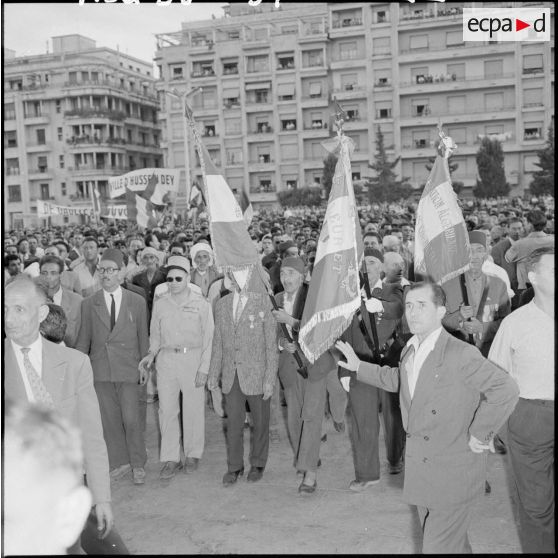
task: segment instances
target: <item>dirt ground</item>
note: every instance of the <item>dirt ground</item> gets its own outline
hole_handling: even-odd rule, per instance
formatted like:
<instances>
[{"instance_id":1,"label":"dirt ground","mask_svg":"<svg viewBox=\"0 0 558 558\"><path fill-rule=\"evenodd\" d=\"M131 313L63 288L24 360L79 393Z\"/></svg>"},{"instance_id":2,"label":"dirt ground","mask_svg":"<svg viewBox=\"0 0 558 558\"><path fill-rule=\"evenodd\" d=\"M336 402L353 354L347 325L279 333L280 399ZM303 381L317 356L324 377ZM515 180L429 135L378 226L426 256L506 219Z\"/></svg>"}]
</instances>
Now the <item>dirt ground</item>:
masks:
<instances>
[{"instance_id":1,"label":"dirt ground","mask_svg":"<svg viewBox=\"0 0 558 558\"><path fill-rule=\"evenodd\" d=\"M363 493L355 493L347 488L354 475L348 432L337 433L330 418L327 423L327 440L321 447L322 465L318 473L318 490L312 495L300 495L296 492L300 481L293 466L293 459L283 423L280 442L270 444L269 460L262 481L247 484L244 475L233 487L222 486L222 477L226 470L226 452L222 421L213 411L206 409L206 447L197 472L187 475L181 471L169 482L159 481L157 403L148 404L146 441L148 450L147 477L145 486L134 486L130 477L111 482L116 528L132 554L323 554L342 553L391 554L420 552L420 530L415 510L402 501L403 475L388 475L385 464L380 483ZM488 477L493 490L476 505L470 545L475 553L520 553L504 455L490 455ZM248 471L249 429L245 430L245 466ZM385 463L383 437L380 441L381 459Z\"/></svg>"}]
</instances>

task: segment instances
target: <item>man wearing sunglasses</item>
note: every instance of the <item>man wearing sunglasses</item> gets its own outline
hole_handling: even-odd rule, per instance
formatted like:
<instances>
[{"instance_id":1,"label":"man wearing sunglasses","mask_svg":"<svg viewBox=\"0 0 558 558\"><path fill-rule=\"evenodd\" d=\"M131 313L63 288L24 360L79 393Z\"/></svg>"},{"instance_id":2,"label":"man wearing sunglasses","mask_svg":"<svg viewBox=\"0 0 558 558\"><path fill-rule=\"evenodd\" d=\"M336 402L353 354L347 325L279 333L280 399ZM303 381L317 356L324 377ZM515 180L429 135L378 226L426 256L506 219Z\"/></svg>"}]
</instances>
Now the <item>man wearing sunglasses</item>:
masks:
<instances>
[{"instance_id":1,"label":"man wearing sunglasses","mask_svg":"<svg viewBox=\"0 0 558 558\"><path fill-rule=\"evenodd\" d=\"M77 349L90 356L94 377L94 384L100 406L103 430L108 452L112 478L116 480L126 475L132 470L134 484L145 484L144 466L147 459L140 412L140 395L147 380L147 372L138 372L139 360L148 353L147 307L144 298L120 286L120 271L123 266L123 255L119 249L106 249L96 270L101 278L102 288L82 302L82 321L76 344Z\"/></svg>"},{"instance_id":2,"label":"man wearing sunglasses","mask_svg":"<svg viewBox=\"0 0 558 558\"><path fill-rule=\"evenodd\" d=\"M170 480L181 467L180 450L179 400L181 391L183 396L182 417L183 448L185 459L184 467L187 474L196 471L204 449L204 437L205 387L210 361L214 327L211 306L202 295L195 292L190 288L190 263L185 256L170 256L167 263L167 278L168 292L155 299L150 330L150 351L139 365L140 370L149 370L156 361L159 401L159 420L161 432L160 461L164 464L160 474L161 479Z\"/></svg>"}]
</instances>

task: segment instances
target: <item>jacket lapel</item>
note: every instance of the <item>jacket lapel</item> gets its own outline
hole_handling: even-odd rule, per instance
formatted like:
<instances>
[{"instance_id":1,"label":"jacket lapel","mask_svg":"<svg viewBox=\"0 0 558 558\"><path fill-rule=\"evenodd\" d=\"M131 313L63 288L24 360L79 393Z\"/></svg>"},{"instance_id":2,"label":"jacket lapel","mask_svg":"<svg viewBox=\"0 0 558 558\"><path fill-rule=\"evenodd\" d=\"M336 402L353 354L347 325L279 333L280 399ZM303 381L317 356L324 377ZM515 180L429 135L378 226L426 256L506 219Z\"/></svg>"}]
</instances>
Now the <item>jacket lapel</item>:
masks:
<instances>
[{"instance_id":1,"label":"jacket lapel","mask_svg":"<svg viewBox=\"0 0 558 558\"><path fill-rule=\"evenodd\" d=\"M13 349L11 341L8 339L4 339L4 362L5 366L4 373L4 384L5 396L7 400L12 400L16 401L23 400L27 400L27 395L20 371Z\"/></svg>"},{"instance_id":2,"label":"jacket lapel","mask_svg":"<svg viewBox=\"0 0 558 558\"><path fill-rule=\"evenodd\" d=\"M95 296L93 305L97 314L105 326L110 330L110 316L107 309L104 297L104 293L103 288L95 293L94 298Z\"/></svg>"},{"instance_id":3,"label":"jacket lapel","mask_svg":"<svg viewBox=\"0 0 558 558\"><path fill-rule=\"evenodd\" d=\"M42 356L42 380L47 390L52 397L55 404L61 401L62 395L62 391L66 370L66 363L59 354L56 345L42 338L43 345Z\"/></svg>"},{"instance_id":4,"label":"jacket lapel","mask_svg":"<svg viewBox=\"0 0 558 558\"><path fill-rule=\"evenodd\" d=\"M113 330L110 335L115 334L121 329L125 327L127 322L128 311L130 307L128 294L126 290L122 289L122 298L120 307L117 319ZM109 317L109 328L110 326L110 315ZM106 310L106 304L105 307ZM108 309L107 312L108 315Z\"/></svg>"}]
</instances>

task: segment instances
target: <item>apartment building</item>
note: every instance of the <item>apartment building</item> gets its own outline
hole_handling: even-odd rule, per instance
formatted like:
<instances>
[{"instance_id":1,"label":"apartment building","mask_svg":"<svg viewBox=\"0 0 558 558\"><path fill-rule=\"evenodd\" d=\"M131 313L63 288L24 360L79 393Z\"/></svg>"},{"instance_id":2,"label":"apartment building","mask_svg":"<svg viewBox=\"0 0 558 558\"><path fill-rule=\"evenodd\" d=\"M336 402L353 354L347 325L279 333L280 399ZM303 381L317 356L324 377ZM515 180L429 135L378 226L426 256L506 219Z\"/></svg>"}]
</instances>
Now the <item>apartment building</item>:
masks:
<instances>
[{"instance_id":1,"label":"apartment building","mask_svg":"<svg viewBox=\"0 0 558 558\"><path fill-rule=\"evenodd\" d=\"M190 99L208 150L234 189L245 188L256 205L272 205L279 190L321 184L323 160L327 153L320 144L334 132L335 99L346 112L345 133L355 141L356 149L352 157L353 179L364 179L372 173L368 166L376 151L376 130L380 126L391 157L402 156L396 170L418 189L427 179L425 164L432 154L439 120L459 146L454 160L459 164L453 179L463 181L469 194L477 176L475 154L484 135L502 140L507 176L515 195L527 189L537 160L536 151L543 146L554 112L554 34L551 42L502 43L462 42L462 9L471 3L292 3L282 3L280 10L267 3L254 8L244 3L228 5L223 18L183 23L181 31L157 35L158 90L163 143L170 167L189 167L191 180L200 179L201 170L190 139L185 157L181 100L165 92L184 92L200 86L203 91ZM539 3L501 2L501 6L543 5Z\"/></svg>"},{"instance_id":2,"label":"apartment building","mask_svg":"<svg viewBox=\"0 0 558 558\"><path fill-rule=\"evenodd\" d=\"M91 205L90 189L96 187L103 198L108 199L107 179L138 168L163 166L163 152L160 146L160 129L157 119L158 102L151 63L142 61L109 48L97 47L95 41L79 35L68 35L52 38L52 53L34 56L18 57L11 52L4 61L4 229L22 226L83 222L86 217L53 217L49 220L37 217L36 200L48 200L57 205L82 207Z\"/></svg>"}]
</instances>

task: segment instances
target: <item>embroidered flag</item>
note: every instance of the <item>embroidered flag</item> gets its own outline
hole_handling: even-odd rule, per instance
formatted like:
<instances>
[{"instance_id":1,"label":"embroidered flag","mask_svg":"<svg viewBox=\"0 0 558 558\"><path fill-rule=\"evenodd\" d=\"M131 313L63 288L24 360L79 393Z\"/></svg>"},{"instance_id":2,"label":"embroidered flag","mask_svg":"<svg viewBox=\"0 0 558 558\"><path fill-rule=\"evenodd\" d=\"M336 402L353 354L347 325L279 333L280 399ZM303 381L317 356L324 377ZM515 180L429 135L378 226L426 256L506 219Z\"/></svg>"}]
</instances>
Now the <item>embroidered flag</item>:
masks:
<instances>
[{"instance_id":1,"label":"embroidered flag","mask_svg":"<svg viewBox=\"0 0 558 558\"><path fill-rule=\"evenodd\" d=\"M470 267L471 251L466 225L454 191L451 184L447 158L437 155L417 208L415 234L414 262L415 272L441 284L465 272Z\"/></svg>"},{"instance_id":2,"label":"embroidered flag","mask_svg":"<svg viewBox=\"0 0 558 558\"><path fill-rule=\"evenodd\" d=\"M359 269L363 251L361 234L352 182L350 155L354 148L353 140L342 135L333 142L324 142L324 147L331 151L340 151L325 216L318 243L314 267L302 318L299 336L299 343L306 357L313 363L332 345L349 325L355 312L360 306L360 294Z\"/></svg>"}]
</instances>

